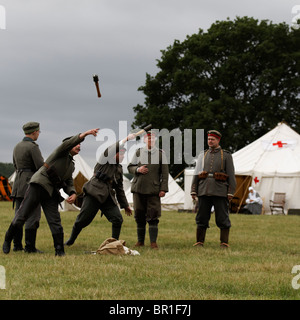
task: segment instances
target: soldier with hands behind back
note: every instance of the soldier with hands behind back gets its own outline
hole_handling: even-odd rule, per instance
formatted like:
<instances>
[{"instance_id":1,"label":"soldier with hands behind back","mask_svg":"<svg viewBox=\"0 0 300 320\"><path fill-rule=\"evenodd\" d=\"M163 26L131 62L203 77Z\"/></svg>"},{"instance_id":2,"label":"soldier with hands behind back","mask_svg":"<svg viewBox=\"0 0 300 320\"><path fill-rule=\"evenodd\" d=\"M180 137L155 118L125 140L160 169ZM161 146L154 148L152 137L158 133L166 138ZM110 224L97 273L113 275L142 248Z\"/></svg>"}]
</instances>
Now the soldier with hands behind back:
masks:
<instances>
[{"instance_id":1,"label":"soldier with hands behind back","mask_svg":"<svg viewBox=\"0 0 300 320\"><path fill-rule=\"evenodd\" d=\"M32 176L43 164L44 160L38 145L36 142L40 134L40 124L37 122L29 122L23 125L23 129L25 136L22 141L16 145L13 151L13 162L16 175L13 184L11 197L13 198L13 202L15 206L15 215L24 198L30 180ZM37 230L39 226L39 222L41 215L41 207L37 206L33 214L25 223L25 252L32 253L41 252L35 248ZM13 251L22 251L23 249L22 241L23 235L23 228L20 228L15 235L13 240L14 244Z\"/></svg>"}]
</instances>

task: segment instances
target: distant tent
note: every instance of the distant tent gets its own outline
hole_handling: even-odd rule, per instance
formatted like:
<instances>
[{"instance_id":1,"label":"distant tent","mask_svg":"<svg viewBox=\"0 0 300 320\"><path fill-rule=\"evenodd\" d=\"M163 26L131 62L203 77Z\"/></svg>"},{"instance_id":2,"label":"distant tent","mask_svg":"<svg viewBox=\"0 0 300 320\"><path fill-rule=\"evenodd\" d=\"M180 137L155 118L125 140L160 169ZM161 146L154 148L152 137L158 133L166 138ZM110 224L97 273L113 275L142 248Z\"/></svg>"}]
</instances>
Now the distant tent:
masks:
<instances>
[{"instance_id":1,"label":"distant tent","mask_svg":"<svg viewBox=\"0 0 300 320\"><path fill-rule=\"evenodd\" d=\"M11 193L11 187L9 183L7 178L3 176L0 176L0 201L12 201L11 197L10 199Z\"/></svg>"},{"instance_id":2,"label":"distant tent","mask_svg":"<svg viewBox=\"0 0 300 320\"><path fill-rule=\"evenodd\" d=\"M269 212L269 200L272 200L275 192L281 192L286 193L286 203L285 210L291 209L300 209L300 135L283 122L282 122L269 132L245 147L233 154L234 163L237 180L237 191L235 195L238 210L245 201L248 192L247 187L251 184L264 200L264 205L266 212ZM243 192L239 191L243 188Z\"/></svg>"},{"instance_id":3,"label":"distant tent","mask_svg":"<svg viewBox=\"0 0 300 320\"><path fill-rule=\"evenodd\" d=\"M79 154L75 156L74 157L75 169L73 173L73 181L76 192L78 196L76 201L75 204L69 204L65 201L61 202L60 210L64 211L75 210L80 210L81 204L82 204L83 194L83 186L93 175L93 170L85 161ZM60 191L62 196L66 199L68 198L68 195L61 189Z\"/></svg>"},{"instance_id":4,"label":"distant tent","mask_svg":"<svg viewBox=\"0 0 300 320\"><path fill-rule=\"evenodd\" d=\"M195 209L195 204L190 193L191 193L191 188L194 172L195 169L190 167L184 170L184 187L185 191L184 210L190 211L194 211Z\"/></svg>"},{"instance_id":5,"label":"distant tent","mask_svg":"<svg viewBox=\"0 0 300 320\"><path fill-rule=\"evenodd\" d=\"M162 210L171 211L181 209L183 209L184 205L185 198L185 194L183 190L177 183L169 173L169 179L168 186L169 190L166 194L165 197L161 198L161 200ZM131 191L131 185L130 185L125 192L128 203L132 206L133 204L133 197Z\"/></svg>"}]
</instances>

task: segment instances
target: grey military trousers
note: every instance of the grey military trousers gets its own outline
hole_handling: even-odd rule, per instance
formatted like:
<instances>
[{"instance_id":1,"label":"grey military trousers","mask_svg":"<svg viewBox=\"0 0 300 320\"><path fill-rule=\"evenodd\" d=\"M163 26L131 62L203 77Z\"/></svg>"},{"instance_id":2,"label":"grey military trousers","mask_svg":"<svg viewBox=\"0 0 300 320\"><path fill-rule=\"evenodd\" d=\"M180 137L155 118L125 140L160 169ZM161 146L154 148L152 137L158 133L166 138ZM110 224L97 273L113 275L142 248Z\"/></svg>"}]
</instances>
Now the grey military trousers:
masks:
<instances>
[{"instance_id":1,"label":"grey military trousers","mask_svg":"<svg viewBox=\"0 0 300 320\"><path fill-rule=\"evenodd\" d=\"M133 193L133 200L135 213L134 217L138 225L146 225L146 221L150 224L157 224L159 223L159 219L161 216L161 198L157 195L146 195L137 193Z\"/></svg>"},{"instance_id":2,"label":"grey military trousers","mask_svg":"<svg viewBox=\"0 0 300 320\"><path fill-rule=\"evenodd\" d=\"M25 225L25 229L36 229L39 227L39 223L41 216L41 205L38 205L30 217L26 220ZM15 198L15 215L20 207L22 202L24 199L25 198Z\"/></svg>"},{"instance_id":3,"label":"grey military trousers","mask_svg":"<svg viewBox=\"0 0 300 320\"><path fill-rule=\"evenodd\" d=\"M123 222L123 218L118 206L114 203L110 196L107 199L104 203L100 203L97 199L87 193L84 197L81 209L79 215L78 215L74 224L74 227L79 230L87 226L92 222L96 215L99 210L101 210L101 215L105 215L108 221L112 223L112 226L119 229Z\"/></svg>"},{"instance_id":4,"label":"grey military trousers","mask_svg":"<svg viewBox=\"0 0 300 320\"><path fill-rule=\"evenodd\" d=\"M209 228L209 222L211 215L211 210L214 205L216 225L221 229L228 229L232 226L229 217L229 202L227 197L211 196L198 196L198 211L196 215L196 223L198 227L203 228Z\"/></svg>"},{"instance_id":5,"label":"grey military trousers","mask_svg":"<svg viewBox=\"0 0 300 320\"><path fill-rule=\"evenodd\" d=\"M30 219L36 223L39 223L40 216L36 215L37 209L40 205L43 210L50 229L52 234L56 234L63 233L63 228L61 224L61 220L59 210L58 212L58 207L60 199L58 192L54 192L52 196L41 186L34 183L30 183L28 188L25 194L24 199L16 213L14 218L12 222L13 225L19 228L22 228L26 221Z\"/></svg>"}]
</instances>

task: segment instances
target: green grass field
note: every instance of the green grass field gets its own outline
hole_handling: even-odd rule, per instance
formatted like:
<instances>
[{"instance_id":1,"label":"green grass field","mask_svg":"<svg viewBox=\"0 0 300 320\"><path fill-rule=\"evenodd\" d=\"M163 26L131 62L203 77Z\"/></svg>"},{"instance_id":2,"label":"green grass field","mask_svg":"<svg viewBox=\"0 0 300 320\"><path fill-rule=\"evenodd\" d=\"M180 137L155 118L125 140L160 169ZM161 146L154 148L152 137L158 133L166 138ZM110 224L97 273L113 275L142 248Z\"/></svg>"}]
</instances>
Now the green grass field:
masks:
<instances>
[{"instance_id":1,"label":"green grass field","mask_svg":"<svg viewBox=\"0 0 300 320\"><path fill-rule=\"evenodd\" d=\"M191 246L195 241L195 215L190 213L164 212L160 221L158 242L160 250L150 250L148 232L145 247L138 249L140 256L107 256L87 254L86 251L96 250L103 241L111 235L111 224L103 217L97 216L90 226L84 229L73 246L65 248L66 257L55 257L51 234L43 214L38 232L37 247L45 252L41 254L27 254L22 252L3 254L2 247L5 232L9 225L14 214L10 203L0 201L0 236L1 244L0 263L6 270L6 289L0 290L0 300L12 299L39 300L57 299L68 300L78 299L139 300L237 300L299 300L300 290L293 289L292 280L297 274L291 274L293 266L300 265L300 249L299 244L300 216L266 216L231 215L230 250L219 249L219 231L212 216L210 229L208 229L205 247L201 248ZM134 219L124 215L124 223L120 238L125 240L128 247L132 249L136 241L136 228ZM61 214L66 240L70 234L77 212L65 212Z\"/></svg>"}]
</instances>

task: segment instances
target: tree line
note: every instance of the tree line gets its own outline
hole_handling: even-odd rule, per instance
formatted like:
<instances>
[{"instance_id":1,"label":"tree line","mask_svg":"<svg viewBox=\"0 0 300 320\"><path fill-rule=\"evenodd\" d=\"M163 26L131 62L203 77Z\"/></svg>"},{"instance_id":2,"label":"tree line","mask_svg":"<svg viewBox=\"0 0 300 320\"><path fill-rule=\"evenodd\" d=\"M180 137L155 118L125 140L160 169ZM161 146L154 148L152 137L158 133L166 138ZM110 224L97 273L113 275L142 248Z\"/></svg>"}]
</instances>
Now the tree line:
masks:
<instances>
[{"instance_id":1,"label":"tree line","mask_svg":"<svg viewBox=\"0 0 300 320\"><path fill-rule=\"evenodd\" d=\"M256 19L247 17L238 17L234 20L217 21L205 32L200 29L198 33L187 36L185 40L181 42L177 40L165 50L161 50L161 57L157 62L158 71L156 75L146 74L145 84L138 88L145 96L144 104L139 104L133 107L135 114L133 127L141 127L150 123L156 128L165 128L169 130L177 128L183 132L184 128L209 130L215 129L221 132L223 136L221 144L224 149L234 152L257 139L275 127L278 122L284 121L295 130L300 132L300 110L299 106L300 88L300 29L291 27L285 23L275 24L267 20L260 21ZM181 165L170 165L171 174L175 175L185 167Z\"/></svg>"}]
</instances>

